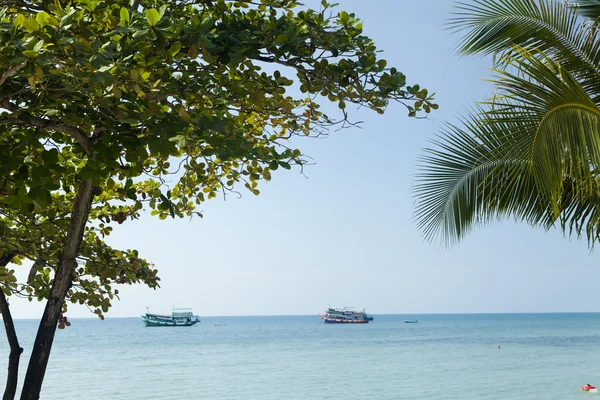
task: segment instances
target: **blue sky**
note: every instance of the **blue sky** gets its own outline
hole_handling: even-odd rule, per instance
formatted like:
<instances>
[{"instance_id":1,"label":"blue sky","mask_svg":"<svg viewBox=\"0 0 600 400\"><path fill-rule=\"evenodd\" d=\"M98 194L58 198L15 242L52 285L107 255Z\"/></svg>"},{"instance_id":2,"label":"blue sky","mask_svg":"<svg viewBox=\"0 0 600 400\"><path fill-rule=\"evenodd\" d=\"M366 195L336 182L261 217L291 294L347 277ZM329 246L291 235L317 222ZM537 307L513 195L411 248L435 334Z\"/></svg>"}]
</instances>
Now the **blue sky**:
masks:
<instances>
[{"instance_id":1,"label":"blue sky","mask_svg":"<svg viewBox=\"0 0 600 400\"><path fill-rule=\"evenodd\" d=\"M392 1L338 0L338 9L356 13L364 22L364 33L374 38L388 63L406 74L410 84L418 83L435 92L440 109L427 120L409 119L401 105L391 106L384 116L364 110L351 110L355 120L363 120L362 128L335 132L325 139L297 139L293 143L317 162L305 171L306 177L294 170L276 174L272 182L262 185L260 197L244 192L243 198L214 199L203 206L205 219L160 221L147 215L139 221L117 226L109 242L119 247L135 249L158 266L163 287L156 291L139 286L121 288L121 301L116 303L107 316L117 317L141 315L147 306L154 311L169 311L172 306L191 307L199 315L317 314L329 305L365 307L372 313L443 313L600 311L600 293L593 284L600 278L596 253L590 253L585 242L565 239L558 229L548 231L506 221L473 231L464 241L449 249L424 242L413 221L414 200L410 192L418 156L445 121L455 121L458 114L475 101L482 100L491 93L491 86L483 80L488 74L489 59L456 56L455 45L459 37L444 31L444 23L452 10L451 0L428 0L425 8L424 2ZM40 316L44 305L14 300L13 311L15 318L35 318ZM70 306L70 317L92 316L84 307ZM305 1L307 5L318 6L318 1Z\"/></svg>"}]
</instances>

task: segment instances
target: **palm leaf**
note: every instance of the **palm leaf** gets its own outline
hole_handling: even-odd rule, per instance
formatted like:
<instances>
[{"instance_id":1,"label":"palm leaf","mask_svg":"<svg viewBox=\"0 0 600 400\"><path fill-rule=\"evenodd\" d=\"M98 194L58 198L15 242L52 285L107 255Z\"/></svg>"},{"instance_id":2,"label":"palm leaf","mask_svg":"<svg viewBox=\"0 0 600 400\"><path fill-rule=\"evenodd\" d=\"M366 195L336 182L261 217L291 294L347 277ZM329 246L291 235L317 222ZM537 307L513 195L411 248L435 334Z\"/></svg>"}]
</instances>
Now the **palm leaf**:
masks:
<instances>
[{"instance_id":1,"label":"palm leaf","mask_svg":"<svg viewBox=\"0 0 600 400\"><path fill-rule=\"evenodd\" d=\"M561 226L564 232L571 236L578 236L576 237L586 236L590 248L593 248L596 241L600 240L600 195L595 193L584 199L582 199L570 192L566 191L563 197L562 206L563 212L560 218ZM572 186L567 184L566 187Z\"/></svg>"},{"instance_id":2,"label":"palm leaf","mask_svg":"<svg viewBox=\"0 0 600 400\"><path fill-rule=\"evenodd\" d=\"M527 159L508 156L495 133L516 128L513 123L500 123L495 126L489 122L481 123L482 113L470 113L463 123L466 129L450 125L442 131L438 140L434 142L435 148L426 149L425 154L420 160L419 173L416 178L414 192L417 199L415 214L418 226L428 240L432 240L439 235L444 243L451 244L460 239L474 226L485 224L495 219L511 215L533 224L547 221L547 213L536 187L531 164Z\"/></svg>"},{"instance_id":3,"label":"palm leaf","mask_svg":"<svg viewBox=\"0 0 600 400\"><path fill-rule=\"evenodd\" d=\"M600 0L578 0L578 1L571 3L571 7L575 8L579 13L581 15L595 20L600 17Z\"/></svg>"},{"instance_id":4,"label":"palm leaf","mask_svg":"<svg viewBox=\"0 0 600 400\"><path fill-rule=\"evenodd\" d=\"M459 32L467 31L459 43L459 51L464 54L498 55L501 63L507 53L511 53L516 45L529 51L539 51L547 55L576 77L594 100L600 96L600 38L596 29L583 24L576 9L570 7L560 1L552 0L475 0L471 3L457 3L458 12L449 21L449 28Z\"/></svg>"},{"instance_id":5,"label":"palm leaf","mask_svg":"<svg viewBox=\"0 0 600 400\"><path fill-rule=\"evenodd\" d=\"M517 55L509 60L510 72L496 69L494 81L500 94L463 120L464 129L451 126L442 133L434 148L426 150L416 182L415 191L417 202L415 213L419 227L429 240L439 234L447 244L459 239L474 225L509 216L548 228L560 219L562 228L581 235L584 230L590 239L595 241L600 211L597 206L600 202L590 200L598 196L599 188L596 172L600 166L600 110L572 74L540 52L533 53L517 47L512 51Z\"/></svg>"},{"instance_id":6,"label":"palm leaf","mask_svg":"<svg viewBox=\"0 0 600 400\"><path fill-rule=\"evenodd\" d=\"M533 163L537 181L553 201L556 215L560 213L560 202L566 176L573 178L570 182L576 186L573 190L583 198L591 194L596 190L595 177L591 170L600 168L600 110L581 85L569 72L543 54L535 54L527 52L523 49L515 49L519 56L512 59L509 64L517 71L513 73L499 70L495 71L497 78L493 81L504 96L503 100L494 102L494 107L486 113L486 119L493 122L510 120L516 124L517 129L511 133L518 142L518 146L513 146L518 152L524 149L531 153L528 157Z\"/></svg>"}]
</instances>

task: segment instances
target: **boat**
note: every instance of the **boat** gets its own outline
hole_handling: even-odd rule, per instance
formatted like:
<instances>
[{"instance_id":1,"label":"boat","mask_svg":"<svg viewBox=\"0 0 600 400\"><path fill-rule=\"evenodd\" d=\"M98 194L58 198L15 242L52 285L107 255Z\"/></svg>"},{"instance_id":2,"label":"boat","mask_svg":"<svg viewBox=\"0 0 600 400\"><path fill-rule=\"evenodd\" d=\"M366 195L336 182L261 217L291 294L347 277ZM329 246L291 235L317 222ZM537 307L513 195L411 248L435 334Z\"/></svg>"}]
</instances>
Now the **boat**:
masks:
<instances>
[{"instance_id":1,"label":"boat","mask_svg":"<svg viewBox=\"0 0 600 400\"><path fill-rule=\"evenodd\" d=\"M581 390L584 391L593 392L597 392L597 388L591 385L587 384L583 386L581 386Z\"/></svg>"},{"instance_id":2,"label":"boat","mask_svg":"<svg viewBox=\"0 0 600 400\"><path fill-rule=\"evenodd\" d=\"M347 307L343 308L328 308L324 315L321 315L321 318L324 323L355 323L353 324L367 323L373 321L373 317L367 315L365 309L358 309Z\"/></svg>"},{"instance_id":3,"label":"boat","mask_svg":"<svg viewBox=\"0 0 600 400\"><path fill-rule=\"evenodd\" d=\"M418 323L418 321L416 320L404 320L405 323Z\"/></svg>"},{"instance_id":4,"label":"boat","mask_svg":"<svg viewBox=\"0 0 600 400\"><path fill-rule=\"evenodd\" d=\"M201 321L198 315L193 315L192 309L188 308L174 308L171 315L151 314L148 309L146 314L141 317L146 327L158 327L181 326L191 326Z\"/></svg>"}]
</instances>

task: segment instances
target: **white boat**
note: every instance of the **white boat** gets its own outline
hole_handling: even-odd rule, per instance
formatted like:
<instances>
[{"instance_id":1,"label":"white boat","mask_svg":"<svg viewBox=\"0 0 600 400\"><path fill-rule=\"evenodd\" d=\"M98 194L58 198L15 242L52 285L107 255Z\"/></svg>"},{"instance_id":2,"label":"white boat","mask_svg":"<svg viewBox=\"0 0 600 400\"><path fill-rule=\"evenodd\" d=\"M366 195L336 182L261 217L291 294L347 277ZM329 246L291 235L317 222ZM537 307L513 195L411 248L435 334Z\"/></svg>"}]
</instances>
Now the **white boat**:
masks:
<instances>
[{"instance_id":1,"label":"white boat","mask_svg":"<svg viewBox=\"0 0 600 400\"><path fill-rule=\"evenodd\" d=\"M146 327L159 327L182 326L191 326L201 321L198 315L193 315L192 308L174 308L171 315L154 314L148 311L145 315L141 316Z\"/></svg>"},{"instance_id":2,"label":"white boat","mask_svg":"<svg viewBox=\"0 0 600 400\"><path fill-rule=\"evenodd\" d=\"M361 324L368 323L373 320L373 317L367 315L366 311L363 309L357 309L349 307L343 308L333 308L329 307L323 316L321 314L321 318L324 323L348 323Z\"/></svg>"}]
</instances>

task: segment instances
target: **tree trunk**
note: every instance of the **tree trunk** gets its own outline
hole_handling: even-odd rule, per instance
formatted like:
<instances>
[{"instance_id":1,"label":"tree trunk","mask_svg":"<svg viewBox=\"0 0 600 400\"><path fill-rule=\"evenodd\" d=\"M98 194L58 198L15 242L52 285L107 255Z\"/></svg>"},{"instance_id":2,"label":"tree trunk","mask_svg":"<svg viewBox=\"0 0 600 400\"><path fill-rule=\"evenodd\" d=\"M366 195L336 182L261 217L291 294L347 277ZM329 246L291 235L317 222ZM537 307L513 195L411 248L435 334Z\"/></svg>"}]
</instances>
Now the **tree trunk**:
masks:
<instances>
[{"instance_id":1,"label":"tree trunk","mask_svg":"<svg viewBox=\"0 0 600 400\"><path fill-rule=\"evenodd\" d=\"M74 272L77 266L76 258L79 251L94 195L94 188L91 181L87 180L80 183L71 214L71 218L63 252L37 333L27 371L21 396L21 400L38 400L50 354L59 318L66 295L71 286Z\"/></svg>"},{"instance_id":2,"label":"tree trunk","mask_svg":"<svg viewBox=\"0 0 600 400\"><path fill-rule=\"evenodd\" d=\"M18 372L20 356L23 351L19 344L9 307L7 300L4 293L0 287L0 312L2 315L6 333L10 348L10 353L9 357L7 381L5 391L3 396L3 400L13 400L15 396L18 382ZM15 254L6 254L2 257L0 257L0 267L4 267L11 261Z\"/></svg>"}]
</instances>

